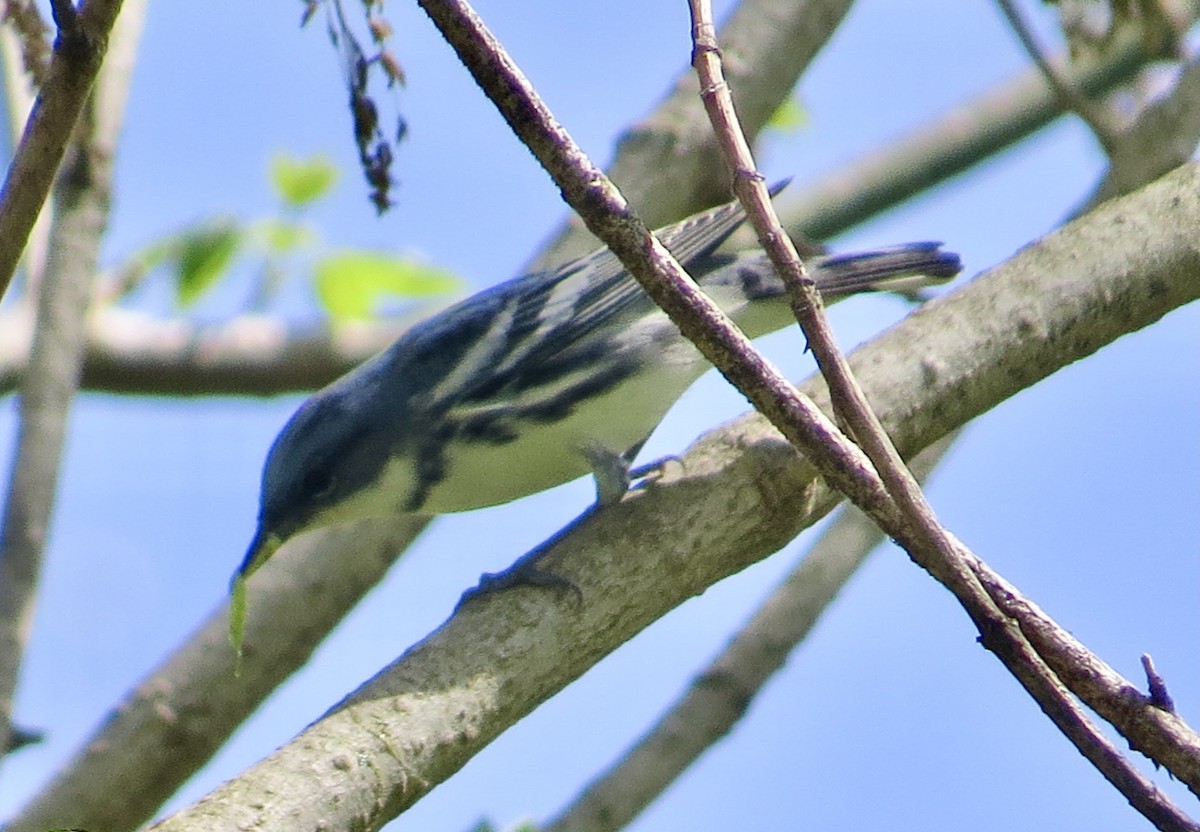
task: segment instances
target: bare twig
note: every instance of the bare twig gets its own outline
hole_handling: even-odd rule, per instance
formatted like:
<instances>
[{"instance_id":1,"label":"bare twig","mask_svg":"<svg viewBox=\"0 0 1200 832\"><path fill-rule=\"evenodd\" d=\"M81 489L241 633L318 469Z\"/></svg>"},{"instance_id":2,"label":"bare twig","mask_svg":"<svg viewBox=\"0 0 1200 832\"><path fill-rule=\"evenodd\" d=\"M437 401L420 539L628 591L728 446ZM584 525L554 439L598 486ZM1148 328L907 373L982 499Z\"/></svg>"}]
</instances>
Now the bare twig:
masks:
<instances>
[{"instance_id":1,"label":"bare twig","mask_svg":"<svg viewBox=\"0 0 1200 832\"><path fill-rule=\"evenodd\" d=\"M790 290L793 308L824 377L828 380L834 407L871 460L900 513L894 522L882 511L874 515L912 558L951 590L978 627L985 647L993 651L1073 743L1138 810L1162 829L1198 828L1128 762L1089 720L1013 621L1022 621L1003 612L971 569L979 560L949 534L941 524L871 408L835 343L813 282L807 277L791 242L784 233L740 129L722 72L709 0L690 0L694 44L693 61L701 80L701 92L734 179L734 186L765 249Z\"/></svg>"},{"instance_id":2,"label":"bare twig","mask_svg":"<svg viewBox=\"0 0 1200 832\"><path fill-rule=\"evenodd\" d=\"M789 290L793 309L824 377L829 383L835 413L844 421L875 467L888 495L932 543L939 530L931 511L870 408L835 341L814 283L804 270L797 253L774 212L762 175L757 172L748 144L741 131L728 88L724 81L709 0L691 0L688 5L692 13L693 63L701 80L701 93L733 178L734 188L742 202L764 248ZM968 580L965 565L944 564L941 571L957 572L959 582ZM895 507L876 509L880 515L889 515ZM891 520L893 525L904 518L893 514ZM918 529L910 528L905 536L911 538ZM807 440L797 448L809 451ZM872 472L866 473L866 480L876 479ZM847 441L841 437L834 437L840 443Z\"/></svg>"},{"instance_id":3,"label":"bare twig","mask_svg":"<svg viewBox=\"0 0 1200 832\"><path fill-rule=\"evenodd\" d=\"M77 12L67 0L57 0L52 5L59 30L48 72L27 128L8 171L0 196L0 298L5 294L31 229L48 194L72 131L84 106L105 52L108 36L121 6L121 0L87 0Z\"/></svg>"},{"instance_id":4,"label":"bare twig","mask_svg":"<svg viewBox=\"0 0 1200 832\"><path fill-rule=\"evenodd\" d=\"M724 79L710 0L690 0L689 7L692 15L693 63L700 80L700 93L733 181L733 190L743 204L760 243L787 286L792 306L820 369L829 382L836 416L849 424L854 434L874 432L877 426L870 424L870 411L837 346L814 281L805 271L794 244L783 228L775 212L763 177L758 172L734 107L731 93ZM877 468L879 464L864 436L856 436Z\"/></svg>"},{"instance_id":5,"label":"bare twig","mask_svg":"<svg viewBox=\"0 0 1200 832\"><path fill-rule=\"evenodd\" d=\"M686 69L668 88L668 93L651 114L626 130L618 140L616 156L608 175L650 228L662 226L728 199L728 186L719 162L719 152L698 97L694 74ZM850 0L741 0L721 28L722 42L737 59L729 78L747 134L755 137L795 87L796 81L830 38L851 6ZM586 253L598 244L574 213L532 263L532 268L544 268Z\"/></svg>"},{"instance_id":6,"label":"bare twig","mask_svg":"<svg viewBox=\"0 0 1200 832\"><path fill-rule=\"evenodd\" d=\"M1164 680L1155 668L1152 657L1148 654L1143 654L1140 659L1147 678L1147 683L1150 696L1150 701L1154 706L1170 713L1175 713L1175 707L1174 702L1168 691Z\"/></svg>"},{"instance_id":7,"label":"bare twig","mask_svg":"<svg viewBox=\"0 0 1200 832\"><path fill-rule=\"evenodd\" d=\"M1112 725L1129 743L1131 747L1165 768L1200 797L1200 736L1172 711L1156 701L1154 688L1146 695L1061 628L1036 605L1021 596L1011 585L981 562L975 562L972 567L999 606L1021 626L1023 632L1046 663L1075 696Z\"/></svg>"},{"instance_id":8,"label":"bare twig","mask_svg":"<svg viewBox=\"0 0 1200 832\"><path fill-rule=\"evenodd\" d=\"M1048 618L1035 619L1029 612L1032 605L993 573L960 543L953 541L959 548L960 557L974 565L976 574L1005 614L1018 624L1023 635L1030 636L1031 625L1040 625L1043 638L1015 639L1017 649L998 647L992 633L982 632L981 642L998 655L1022 683L1044 712L1076 747L1129 802L1137 810L1160 830L1198 830L1200 825L1185 814L1126 758L1115 745L1094 725L1070 694L1078 692L1079 678L1088 671L1081 667L1082 659L1095 657ZM1188 729L1178 732L1157 732L1158 726L1146 726L1150 731L1136 731L1135 736L1157 733L1153 744L1168 746L1168 752L1154 760L1184 761L1184 765L1169 769L1191 777L1200 761L1195 735ZM1066 640L1078 647L1078 654L1063 656L1062 645ZM998 583L1007 587L1007 604L996 590ZM1119 729L1129 725L1129 721L1108 719ZM1111 700L1102 696L1109 711Z\"/></svg>"},{"instance_id":9,"label":"bare twig","mask_svg":"<svg viewBox=\"0 0 1200 832\"><path fill-rule=\"evenodd\" d=\"M32 58L27 52L30 41L10 26L2 26L0 30L0 58L3 62L4 98L10 147L18 145L35 100L38 81L26 70ZM33 319L32 307L37 295L37 289L45 266L52 200L43 205L31 230L24 254L25 272L25 292L22 297L25 308L19 311L28 319ZM38 42L46 60L49 56L49 44L44 40L45 32L39 31ZM39 28L43 26L39 15L37 19ZM36 15L36 6L29 6Z\"/></svg>"}]
</instances>

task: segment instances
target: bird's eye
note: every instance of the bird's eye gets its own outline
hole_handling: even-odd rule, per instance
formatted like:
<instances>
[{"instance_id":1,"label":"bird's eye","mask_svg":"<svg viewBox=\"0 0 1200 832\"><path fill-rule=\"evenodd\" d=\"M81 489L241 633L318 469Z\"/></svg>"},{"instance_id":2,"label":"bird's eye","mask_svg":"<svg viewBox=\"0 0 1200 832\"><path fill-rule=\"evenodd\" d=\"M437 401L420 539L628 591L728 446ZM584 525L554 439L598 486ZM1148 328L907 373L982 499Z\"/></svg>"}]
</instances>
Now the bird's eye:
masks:
<instances>
[{"instance_id":1,"label":"bird's eye","mask_svg":"<svg viewBox=\"0 0 1200 832\"><path fill-rule=\"evenodd\" d=\"M328 494L333 488L334 480L330 469L324 466L319 466L310 469L305 473L301 482L301 486L304 496L310 500L318 499Z\"/></svg>"}]
</instances>

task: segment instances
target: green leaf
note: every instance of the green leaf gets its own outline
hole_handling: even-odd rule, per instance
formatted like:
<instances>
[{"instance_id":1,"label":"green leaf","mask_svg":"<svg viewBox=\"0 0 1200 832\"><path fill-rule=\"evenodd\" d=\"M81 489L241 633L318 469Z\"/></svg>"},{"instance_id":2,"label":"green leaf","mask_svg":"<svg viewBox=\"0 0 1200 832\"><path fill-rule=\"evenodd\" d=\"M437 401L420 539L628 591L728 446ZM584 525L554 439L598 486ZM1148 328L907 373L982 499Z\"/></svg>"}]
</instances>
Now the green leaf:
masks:
<instances>
[{"instance_id":1,"label":"green leaf","mask_svg":"<svg viewBox=\"0 0 1200 832\"><path fill-rule=\"evenodd\" d=\"M271 176L273 185L281 198L289 207L300 208L324 195L336 181L337 169L326 157L319 155L306 159L300 159L284 154L274 156L271 165Z\"/></svg>"},{"instance_id":2,"label":"green leaf","mask_svg":"<svg viewBox=\"0 0 1200 832\"><path fill-rule=\"evenodd\" d=\"M246 576L239 572L235 577L231 587L229 640L235 652L234 677L240 677L243 664L243 654L246 614Z\"/></svg>"},{"instance_id":3,"label":"green leaf","mask_svg":"<svg viewBox=\"0 0 1200 832\"><path fill-rule=\"evenodd\" d=\"M412 298L446 294L459 288L462 282L449 272L411 260L363 250L345 250L328 256L317 264L315 280L319 300L332 317L339 320L367 319L373 316L379 301L389 296Z\"/></svg>"},{"instance_id":4,"label":"green leaf","mask_svg":"<svg viewBox=\"0 0 1200 832\"><path fill-rule=\"evenodd\" d=\"M242 240L242 231L234 220L224 219L214 221L183 234L178 239L177 284L177 301L183 307L190 306L227 270Z\"/></svg>"},{"instance_id":5,"label":"green leaf","mask_svg":"<svg viewBox=\"0 0 1200 832\"><path fill-rule=\"evenodd\" d=\"M793 132L808 124L808 113L794 98L786 98L767 121L766 128L781 132Z\"/></svg>"}]
</instances>

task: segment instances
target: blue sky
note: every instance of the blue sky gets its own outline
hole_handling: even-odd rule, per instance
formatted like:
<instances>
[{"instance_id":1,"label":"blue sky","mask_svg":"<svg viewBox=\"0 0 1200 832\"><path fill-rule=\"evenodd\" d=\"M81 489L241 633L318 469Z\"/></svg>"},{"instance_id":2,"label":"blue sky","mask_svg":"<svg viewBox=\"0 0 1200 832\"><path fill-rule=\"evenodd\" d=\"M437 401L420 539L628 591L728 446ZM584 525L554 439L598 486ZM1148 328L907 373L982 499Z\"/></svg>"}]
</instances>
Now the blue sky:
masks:
<instances>
[{"instance_id":1,"label":"blue sky","mask_svg":"<svg viewBox=\"0 0 1200 832\"><path fill-rule=\"evenodd\" d=\"M424 16L404 3L388 4L410 85L398 98L412 129L397 157L397 208L377 219L356 173L338 70L321 25L298 30L299 2L151 4L118 165L117 196L104 258L110 262L195 219L223 212L249 220L275 210L266 171L272 153L327 154L344 170L338 189L312 217L327 242L419 254L481 287L513 275L564 212L556 190L483 99ZM814 828L913 827L1142 829L1147 827L1057 733L989 655L950 596L891 547L874 556L738 727L635 824L636 829L772 828L800 820ZM1200 476L1200 317L1188 307L1021 394L974 423L929 487L932 503L953 531L1128 677L1140 680L1138 655L1152 652L1184 716L1195 718ZM87 394L76 404L33 639L18 697L17 721L49 731L47 742L10 759L0 773L0 816L9 814L74 751L109 707L219 602L252 532L262 457L299 397L186 401ZM631 642L505 735L389 828L462 830L484 815L500 823L548 816L648 725L804 550L802 541L693 600ZM991 4L936 0L915 4L862 0L800 87L807 125L769 140L760 155L769 178L796 177L794 188L906 132L1024 67L1025 59ZM512 505L442 519L291 682L270 700L172 805L196 798L275 748L440 621L481 572L500 569L579 512L591 497L589 483L575 483ZM653 107L688 57L686 5L618 0L602 4L489 0L478 8L580 143L603 163L621 129ZM1080 124L1066 120L972 172L834 242L840 248L939 238L963 255L969 278L1052 228L1087 193L1103 168L1094 143ZM710 373L686 395L646 448L646 457L681 450L701 431L745 409L740 397ZM848 348L905 312L895 300L871 298L840 305L833 317ZM770 357L796 378L811 372L796 332L764 339ZM15 423L12 399L0 406L0 447L9 458ZM196 314L218 318L241 296L236 285ZM305 283L296 281L288 308L307 315ZM166 311L165 290L151 290L140 302ZM1158 783L1188 805L1182 789L1159 776Z\"/></svg>"}]
</instances>

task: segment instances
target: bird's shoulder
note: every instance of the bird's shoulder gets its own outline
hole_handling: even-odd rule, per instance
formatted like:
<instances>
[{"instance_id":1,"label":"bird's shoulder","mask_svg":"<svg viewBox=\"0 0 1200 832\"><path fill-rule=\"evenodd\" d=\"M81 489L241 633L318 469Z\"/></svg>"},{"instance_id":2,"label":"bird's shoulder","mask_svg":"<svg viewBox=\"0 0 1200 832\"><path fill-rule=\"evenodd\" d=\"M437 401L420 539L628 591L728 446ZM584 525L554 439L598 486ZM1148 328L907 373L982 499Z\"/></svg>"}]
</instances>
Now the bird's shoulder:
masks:
<instances>
[{"instance_id":1,"label":"bird's shoulder","mask_svg":"<svg viewBox=\"0 0 1200 832\"><path fill-rule=\"evenodd\" d=\"M532 272L486 288L444 309L409 328L393 345L360 369L358 386L348 392L352 395L362 388L392 387L396 390L431 390L440 398L450 389L467 392L481 385L493 390L528 373L540 373L543 364L569 359L574 347L583 347L619 329L617 322L655 309L642 289L612 252L602 248L549 269ZM724 204L657 231L659 238L685 266L703 261L741 224L745 215L736 203ZM597 350L584 348L589 356Z\"/></svg>"}]
</instances>

